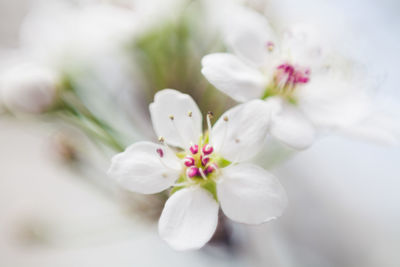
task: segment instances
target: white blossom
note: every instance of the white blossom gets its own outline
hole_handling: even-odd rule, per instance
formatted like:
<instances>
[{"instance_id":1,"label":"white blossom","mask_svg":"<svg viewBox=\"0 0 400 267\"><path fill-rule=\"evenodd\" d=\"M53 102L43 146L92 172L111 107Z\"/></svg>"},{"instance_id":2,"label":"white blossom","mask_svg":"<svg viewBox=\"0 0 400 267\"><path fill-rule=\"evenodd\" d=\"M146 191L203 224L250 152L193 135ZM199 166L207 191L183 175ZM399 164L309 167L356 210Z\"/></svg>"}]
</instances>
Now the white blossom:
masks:
<instances>
[{"instance_id":1,"label":"white blossom","mask_svg":"<svg viewBox=\"0 0 400 267\"><path fill-rule=\"evenodd\" d=\"M363 124L373 112L372 86L365 77L361 77L361 73L350 64L335 55L318 41L317 35L302 25L296 25L282 34L276 34L262 15L243 8L229 14L236 14L239 19L226 18L227 22L232 22L229 28L223 24L221 28L227 44L233 53L216 53L205 56L202 61L202 73L216 88L224 92L237 101L244 102L254 99L264 99L271 111L265 115L271 115L271 120L269 133L282 142L294 148L303 149L311 145L315 138L317 129L337 130L348 133L356 124L359 130ZM379 136L388 142L393 143L395 133L388 128ZM363 129L372 129L373 125L363 126Z\"/></svg>"},{"instance_id":2,"label":"white blossom","mask_svg":"<svg viewBox=\"0 0 400 267\"><path fill-rule=\"evenodd\" d=\"M230 218L241 223L257 224L265 222L280 216L287 203L285 191L276 178L270 173L258 166L244 162L254 156L260 149L265 137L269 120L267 116L258 116L266 111L261 99L248 102L227 110L211 129L211 113L207 114L208 133L202 134L202 115L198 107L190 96L171 89L166 89L156 93L154 102L149 105L154 129L162 143L137 142L113 158L109 173L120 185L129 190L145 194L153 194L173 187L172 194L166 203L159 221L159 234L174 249L181 250L198 249L210 240L217 226L219 202L223 211Z\"/></svg>"}]
</instances>

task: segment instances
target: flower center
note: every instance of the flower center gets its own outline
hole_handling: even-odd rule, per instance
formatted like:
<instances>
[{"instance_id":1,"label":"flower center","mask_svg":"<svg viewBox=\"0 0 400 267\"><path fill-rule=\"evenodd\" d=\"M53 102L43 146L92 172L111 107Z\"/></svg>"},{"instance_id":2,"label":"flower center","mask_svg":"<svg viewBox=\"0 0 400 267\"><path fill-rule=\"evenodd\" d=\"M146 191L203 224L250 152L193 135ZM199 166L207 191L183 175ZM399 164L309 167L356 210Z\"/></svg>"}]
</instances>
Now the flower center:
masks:
<instances>
[{"instance_id":1,"label":"flower center","mask_svg":"<svg viewBox=\"0 0 400 267\"><path fill-rule=\"evenodd\" d=\"M294 91L297 86L308 83L310 79L311 72L309 68L299 66L288 63L284 63L276 67L272 82L268 86L261 99L266 99L267 97L272 96L279 95L285 98L291 102L295 103L295 100L293 96Z\"/></svg>"},{"instance_id":2,"label":"flower center","mask_svg":"<svg viewBox=\"0 0 400 267\"><path fill-rule=\"evenodd\" d=\"M216 163L215 163L213 159L215 155L213 154L214 148L210 144L206 144L202 146L201 150L199 149L199 145L195 144L189 148L190 154L187 154L183 159L183 163L186 167L186 176L190 178L198 178L207 179L218 167Z\"/></svg>"},{"instance_id":3,"label":"flower center","mask_svg":"<svg viewBox=\"0 0 400 267\"><path fill-rule=\"evenodd\" d=\"M296 86L298 84L304 84L308 82L309 81L310 71L308 68L303 68L287 63L286 63L279 65L276 69L275 75L274 77L274 81L279 87L288 88L288 87L292 88Z\"/></svg>"},{"instance_id":4,"label":"flower center","mask_svg":"<svg viewBox=\"0 0 400 267\"><path fill-rule=\"evenodd\" d=\"M192 144L186 151L176 151L164 143L164 138L160 136L159 142L171 151L175 152L177 157L183 162L183 169L178 179L170 192L171 195L183 188L196 185L201 187L209 192L213 195L214 199L218 201L216 193L216 182L217 178L220 174L219 168L224 168L230 165L231 162L222 157L217 153L215 152L215 148L210 144L212 139L211 119L213 118L213 112L207 112L207 122L208 130L203 135L199 136L199 140L198 144ZM166 153L160 148L155 150L161 162L164 166L168 168L167 164L162 159ZM175 118L173 114L169 116L172 123ZM188 114L189 118L192 118L193 113L189 110ZM226 122L228 122L228 117L226 116L222 119ZM177 126L173 124L175 128Z\"/></svg>"}]
</instances>

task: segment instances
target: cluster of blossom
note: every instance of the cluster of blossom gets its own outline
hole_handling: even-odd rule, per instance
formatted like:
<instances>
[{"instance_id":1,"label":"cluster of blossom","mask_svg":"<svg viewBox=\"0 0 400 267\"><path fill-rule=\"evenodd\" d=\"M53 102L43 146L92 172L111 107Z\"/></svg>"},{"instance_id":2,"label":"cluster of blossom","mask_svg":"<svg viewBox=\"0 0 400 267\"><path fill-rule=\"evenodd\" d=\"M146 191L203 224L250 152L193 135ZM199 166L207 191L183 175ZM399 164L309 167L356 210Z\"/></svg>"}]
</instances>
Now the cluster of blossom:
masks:
<instances>
[{"instance_id":1,"label":"cluster of blossom","mask_svg":"<svg viewBox=\"0 0 400 267\"><path fill-rule=\"evenodd\" d=\"M219 208L232 220L248 224L259 224L279 217L288 203L284 189L273 174L250 162L261 150L267 137L272 137L285 145L298 150L309 148L321 131L332 130L358 134L390 143L398 143L398 134L386 128L366 124L373 113L373 97L367 81L355 70L351 70L329 50L316 44L305 27L293 27L284 32L275 32L263 15L241 5L222 1L204 1L209 9L207 14L218 30L228 52L210 53L201 59L201 73L214 87L240 103L222 114L212 126L213 112L202 113L191 96L173 89L163 89L156 93L149 107L151 121L159 142L140 141L135 143L113 157L108 174L121 186L131 191L151 195L168 189L169 195L159 221L159 234L173 248L179 250L197 249L205 245L212 237L217 227ZM75 18L75 22L68 22L58 36L45 34L42 38L25 34L31 61L6 70L1 77L1 99L8 109L36 113L41 113L54 107L71 109L71 103L60 97L66 89L61 76L72 66L59 66L59 54L63 58L72 54L79 59L87 57L98 64L99 54L92 49L96 47L108 56L113 55L116 47L131 37L143 32L149 16L155 16L155 3L136 9L102 5L82 11L68 10L68 18ZM57 55L56 68L52 62L37 60L50 52ZM72 107L75 112L89 120L94 118L87 111ZM50 45L43 50L44 39L51 39ZM207 130L202 130L203 113L206 119ZM115 145L115 140L105 139L119 149L121 145ZM89 25L82 23L89 17L93 19ZM77 25L87 30L75 32ZM70 52L78 46L79 53ZM65 31L71 33L67 39ZM98 120L92 120L100 127ZM226 5L222 12L221 4ZM66 23L60 18L58 22Z\"/></svg>"}]
</instances>

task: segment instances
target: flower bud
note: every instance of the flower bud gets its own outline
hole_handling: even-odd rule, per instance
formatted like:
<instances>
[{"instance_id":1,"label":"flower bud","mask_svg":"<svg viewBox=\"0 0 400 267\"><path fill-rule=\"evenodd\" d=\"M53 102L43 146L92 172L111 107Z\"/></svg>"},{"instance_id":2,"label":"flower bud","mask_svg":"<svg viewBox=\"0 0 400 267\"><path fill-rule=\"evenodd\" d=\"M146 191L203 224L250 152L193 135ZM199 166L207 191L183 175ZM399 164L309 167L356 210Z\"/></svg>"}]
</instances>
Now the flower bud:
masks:
<instances>
[{"instance_id":1,"label":"flower bud","mask_svg":"<svg viewBox=\"0 0 400 267\"><path fill-rule=\"evenodd\" d=\"M1 91L3 104L9 109L13 111L31 113L41 113L46 111L54 104L56 95L56 74L49 69L31 64L22 64L9 69L8 69L1 74L0 79L0 89Z\"/></svg>"}]
</instances>

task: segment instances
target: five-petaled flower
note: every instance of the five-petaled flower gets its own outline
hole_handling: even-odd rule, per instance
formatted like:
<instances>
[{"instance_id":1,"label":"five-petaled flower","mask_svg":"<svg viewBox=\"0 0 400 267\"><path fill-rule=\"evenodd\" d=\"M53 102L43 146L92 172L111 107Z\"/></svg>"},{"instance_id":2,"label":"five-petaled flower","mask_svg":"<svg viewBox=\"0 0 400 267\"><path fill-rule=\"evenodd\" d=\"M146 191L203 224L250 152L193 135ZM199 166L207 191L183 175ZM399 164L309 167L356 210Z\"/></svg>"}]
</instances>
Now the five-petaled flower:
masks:
<instances>
[{"instance_id":1,"label":"five-petaled flower","mask_svg":"<svg viewBox=\"0 0 400 267\"><path fill-rule=\"evenodd\" d=\"M224 92L240 103L255 99L265 99L265 104L270 106L270 112L266 115L271 116L270 128L269 133L282 142L297 149L303 149L311 145L315 138L316 128L332 129L345 131L361 122L366 121L371 112L370 91L370 85L366 84L367 79L359 77L349 64L338 57L314 38L313 31L302 25L296 25L281 35L277 36L262 15L245 10L246 20L239 20L225 30L226 41L229 49L234 53L216 53L205 56L202 61L202 73L216 88Z\"/></svg>"},{"instance_id":2,"label":"five-petaled flower","mask_svg":"<svg viewBox=\"0 0 400 267\"><path fill-rule=\"evenodd\" d=\"M255 100L237 106L225 112L211 128L212 113L207 114L208 131L202 133L202 116L200 110L190 96L171 89L165 89L155 95L154 102L150 104L150 112L155 132L160 138L159 143L145 142L137 142L113 158L109 173L120 185L132 191L147 194L157 193L172 187L171 194L165 205L159 221L159 234L173 248L179 250L198 249L209 241L217 227L219 204L226 216L236 221L251 224L263 223L281 215L287 203L285 191L273 175L260 167L243 161L250 160L259 150L268 129L268 117L259 115L266 111L262 100Z\"/></svg>"}]
</instances>

